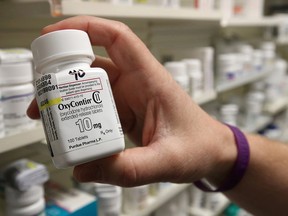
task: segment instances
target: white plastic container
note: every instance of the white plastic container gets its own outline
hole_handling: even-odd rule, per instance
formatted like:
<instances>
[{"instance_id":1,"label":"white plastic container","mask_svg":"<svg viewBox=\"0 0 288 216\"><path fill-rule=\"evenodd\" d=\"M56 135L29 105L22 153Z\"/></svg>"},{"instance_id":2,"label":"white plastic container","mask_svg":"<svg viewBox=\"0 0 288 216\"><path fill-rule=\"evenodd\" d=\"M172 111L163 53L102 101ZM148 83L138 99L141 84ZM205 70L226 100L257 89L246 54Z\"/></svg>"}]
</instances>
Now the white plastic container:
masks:
<instances>
[{"instance_id":1,"label":"white plastic container","mask_svg":"<svg viewBox=\"0 0 288 216\"><path fill-rule=\"evenodd\" d=\"M7 209L7 215L5 216L32 216L30 215L37 216L45 216L45 201L43 197L36 202L31 205L18 208L11 208Z\"/></svg>"},{"instance_id":2,"label":"white plastic container","mask_svg":"<svg viewBox=\"0 0 288 216\"><path fill-rule=\"evenodd\" d=\"M0 56L1 60L0 69L0 87L1 95L2 111L4 122L4 129L6 134L14 134L19 132L20 130L34 127L36 122L32 120L27 116L26 111L30 103L34 97L34 88L32 84L33 78L33 72L31 59L29 53L31 54L31 51L27 51L21 54L17 52L17 48L16 50L10 49L12 50L0 50Z\"/></svg>"},{"instance_id":3,"label":"white plastic container","mask_svg":"<svg viewBox=\"0 0 288 216\"><path fill-rule=\"evenodd\" d=\"M6 216L29 216L33 215L38 216L45 216L45 211L44 213L45 208L44 191L43 186L32 186L29 190L25 191L19 191L8 186L6 186L5 189L6 212Z\"/></svg>"},{"instance_id":4,"label":"white plastic container","mask_svg":"<svg viewBox=\"0 0 288 216\"><path fill-rule=\"evenodd\" d=\"M182 61L175 61L171 62L166 62L164 65L164 66L170 73L174 79L182 88L182 89L188 93L189 91L189 77L187 72L186 63Z\"/></svg>"},{"instance_id":5,"label":"white plastic container","mask_svg":"<svg viewBox=\"0 0 288 216\"><path fill-rule=\"evenodd\" d=\"M28 190L22 191L17 190L9 186L6 186L5 189L5 200L9 207L16 207L14 208L20 207L27 206L32 204L36 202L40 199L44 197L44 189L42 185L34 185L36 186L31 186Z\"/></svg>"},{"instance_id":6,"label":"white plastic container","mask_svg":"<svg viewBox=\"0 0 288 216\"><path fill-rule=\"evenodd\" d=\"M198 98L202 95L204 90L203 85L203 73L201 70L201 63L199 59L184 59L183 61L185 62L189 79L189 94L190 94L192 98Z\"/></svg>"},{"instance_id":7,"label":"white plastic container","mask_svg":"<svg viewBox=\"0 0 288 216\"><path fill-rule=\"evenodd\" d=\"M2 95L1 88L0 91L0 138L3 138L5 135L5 130L4 119L3 110Z\"/></svg>"},{"instance_id":8,"label":"white plastic container","mask_svg":"<svg viewBox=\"0 0 288 216\"><path fill-rule=\"evenodd\" d=\"M273 65L273 71L271 71L271 74L265 79L266 87L265 85L266 102L271 103L275 102L278 99L284 96L285 97L284 93L285 93L286 84L285 82L287 70L287 64L285 60L281 59L276 59Z\"/></svg>"},{"instance_id":9,"label":"white plastic container","mask_svg":"<svg viewBox=\"0 0 288 216\"><path fill-rule=\"evenodd\" d=\"M96 183L95 185L95 189L96 195L98 199L98 216L120 216L121 214L122 200L122 191L121 187L107 184L102 184Z\"/></svg>"},{"instance_id":10,"label":"white plastic container","mask_svg":"<svg viewBox=\"0 0 288 216\"><path fill-rule=\"evenodd\" d=\"M222 54L218 56L218 78L219 82L232 81L238 78L239 78L240 75L242 71L243 67L242 61L239 62L239 57L238 55L234 53L229 53L231 54Z\"/></svg>"},{"instance_id":11,"label":"white plastic container","mask_svg":"<svg viewBox=\"0 0 288 216\"><path fill-rule=\"evenodd\" d=\"M189 58L195 58L200 60L202 64L202 70L204 75L203 78L203 87L205 92L209 92L214 91L214 48L212 47L202 47L200 48L194 49L190 52L189 53Z\"/></svg>"},{"instance_id":12,"label":"white plastic container","mask_svg":"<svg viewBox=\"0 0 288 216\"><path fill-rule=\"evenodd\" d=\"M17 133L21 130L31 128L35 126L35 121L33 121L27 116L26 111L30 103L34 97L34 87L32 83L28 83L21 85L13 85L1 88L2 94L3 111L4 121L5 128L6 134L13 134Z\"/></svg>"},{"instance_id":13,"label":"white plastic container","mask_svg":"<svg viewBox=\"0 0 288 216\"><path fill-rule=\"evenodd\" d=\"M123 193L123 211L128 214L132 214L146 207L148 203L149 187L148 185L144 185L135 187L128 188L124 188Z\"/></svg>"},{"instance_id":14,"label":"white plastic container","mask_svg":"<svg viewBox=\"0 0 288 216\"><path fill-rule=\"evenodd\" d=\"M252 57L252 62L253 72L257 73L265 71L264 70L264 58L263 51L259 49L255 49L253 52Z\"/></svg>"},{"instance_id":15,"label":"white plastic container","mask_svg":"<svg viewBox=\"0 0 288 216\"><path fill-rule=\"evenodd\" d=\"M36 81L37 92L36 97L40 111L48 145L51 152L52 160L57 168L65 168L112 155L121 152L124 148L124 137L109 81L107 74L102 68L90 68L90 65L95 58L87 33L79 30L61 30L44 35L33 41L31 46L34 58L35 66L37 72L42 74L42 77Z\"/></svg>"},{"instance_id":16,"label":"white plastic container","mask_svg":"<svg viewBox=\"0 0 288 216\"><path fill-rule=\"evenodd\" d=\"M132 5L133 4L133 0L106 0L109 2L113 4L119 4L128 5Z\"/></svg>"},{"instance_id":17,"label":"white plastic container","mask_svg":"<svg viewBox=\"0 0 288 216\"><path fill-rule=\"evenodd\" d=\"M246 123L245 123L248 128L255 124L259 118L262 113L264 102L265 96L263 92L259 91L252 91L247 94L245 103L246 117Z\"/></svg>"},{"instance_id":18,"label":"white plastic container","mask_svg":"<svg viewBox=\"0 0 288 216\"><path fill-rule=\"evenodd\" d=\"M229 124L233 126L237 126L237 119L239 111L239 109L238 105L234 104L225 104L220 107L221 120L223 122Z\"/></svg>"},{"instance_id":19,"label":"white plastic container","mask_svg":"<svg viewBox=\"0 0 288 216\"><path fill-rule=\"evenodd\" d=\"M270 41L266 41L261 43L260 48L263 52L264 67L264 71L268 72L272 72L273 70L275 60L276 56L276 52L275 51L276 47L274 42Z\"/></svg>"},{"instance_id":20,"label":"white plastic container","mask_svg":"<svg viewBox=\"0 0 288 216\"><path fill-rule=\"evenodd\" d=\"M242 44L238 46L237 45L237 50L242 57L243 69L243 75L246 76L248 75L249 76L252 71L253 73L253 52L254 50L252 46L247 44Z\"/></svg>"}]
</instances>

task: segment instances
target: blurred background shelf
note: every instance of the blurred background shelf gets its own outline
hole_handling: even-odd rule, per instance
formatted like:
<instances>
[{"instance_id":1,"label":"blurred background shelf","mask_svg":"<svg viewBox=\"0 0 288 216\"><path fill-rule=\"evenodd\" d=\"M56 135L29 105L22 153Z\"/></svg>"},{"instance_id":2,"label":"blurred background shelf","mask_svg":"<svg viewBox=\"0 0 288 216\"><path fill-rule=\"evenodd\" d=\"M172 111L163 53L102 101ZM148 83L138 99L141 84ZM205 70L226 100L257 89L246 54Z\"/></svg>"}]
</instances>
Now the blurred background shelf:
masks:
<instances>
[{"instance_id":1,"label":"blurred background shelf","mask_svg":"<svg viewBox=\"0 0 288 216\"><path fill-rule=\"evenodd\" d=\"M162 191L157 195L155 197L151 197L149 198L147 207L146 207L139 211L131 213L132 214L123 214L120 216L148 216L155 211L164 204L174 197L180 193L184 191L189 187L192 185L190 184L172 184L171 186L167 186L167 189L166 189Z\"/></svg>"},{"instance_id":2,"label":"blurred background shelf","mask_svg":"<svg viewBox=\"0 0 288 216\"><path fill-rule=\"evenodd\" d=\"M262 79L268 75L270 74L266 72L260 72L262 73L258 73L252 74L249 76L240 77L232 81L220 83L219 82L216 88L216 90L219 94L220 93L234 89L238 87L240 87L244 85L249 84L251 83Z\"/></svg>"},{"instance_id":3,"label":"blurred background shelf","mask_svg":"<svg viewBox=\"0 0 288 216\"><path fill-rule=\"evenodd\" d=\"M44 131L42 126L39 122L35 127L30 129L19 131L19 133L11 135L5 137L0 139L0 153L2 153L18 148L35 143L42 141L45 137Z\"/></svg>"},{"instance_id":4,"label":"blurred background shelf","mask_svg":"<svg viewBox=\"0 0 288 216\"><path fill-rule=\"evenodd\" d=\"M83 14L90 15L105 17L129 18L146 19L155 19L176 20L180 20L217 21L219 22L221 18L221 13L218 11L209 11L209 13L202 11L186 8L172 8L156 6L135 5L131 6L127 5L112 5L108 3L94 2L75 1L67 0L62 0L62 14L67 16Z\"/></svg>"},{"instance_id":5,"label":"blurred background shelf","mask_svg":"<svg viewBox=\"0 0 288 216\"><path fill-rule=\"evenodd\" d=\"M265 112L271 115L274 115L286 109L287 109L288 105L288 99L285 97L281 97L283 98L276 99L275 101L265 104L264 108L264 112Z\"/></svg>"},{"instance_id":6,"label":"blurred background shelf","mask_svg":"<svg viewBox=\"0 0 288 216\"><path fill-rule=\"evenodd\" d=\"M282 22L283 18L271 16L266 16L268 17L256 18L247 18L243 17L227 19L223 19L221 22L221 26L224 27L254 27L258 26L262 27L275 26Z\"/></svg>"}]
</instances>

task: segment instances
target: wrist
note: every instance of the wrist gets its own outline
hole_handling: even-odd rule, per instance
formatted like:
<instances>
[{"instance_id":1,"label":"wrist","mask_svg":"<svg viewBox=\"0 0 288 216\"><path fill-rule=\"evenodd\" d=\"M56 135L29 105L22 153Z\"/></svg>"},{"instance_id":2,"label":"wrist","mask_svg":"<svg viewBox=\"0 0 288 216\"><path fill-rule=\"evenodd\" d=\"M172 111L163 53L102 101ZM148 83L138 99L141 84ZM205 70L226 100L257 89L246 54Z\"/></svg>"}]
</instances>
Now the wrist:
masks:
<instances>
[{"instance_id":1,"label":"wrist","mask_svg":"<svg viewBox=\"0 0 288 216\"><path fill-rule=\"evenodd\" d=\"M235 162L237 158L237 148L234 135L230 128L225 125L221 123L218 124L216 135L217 133L219 139L215 145L215 155L214 162L210 169L208 174L207 174L206 178L211 184L217 188L222 184L233 169Z\"/></svg>"}]
</instances>

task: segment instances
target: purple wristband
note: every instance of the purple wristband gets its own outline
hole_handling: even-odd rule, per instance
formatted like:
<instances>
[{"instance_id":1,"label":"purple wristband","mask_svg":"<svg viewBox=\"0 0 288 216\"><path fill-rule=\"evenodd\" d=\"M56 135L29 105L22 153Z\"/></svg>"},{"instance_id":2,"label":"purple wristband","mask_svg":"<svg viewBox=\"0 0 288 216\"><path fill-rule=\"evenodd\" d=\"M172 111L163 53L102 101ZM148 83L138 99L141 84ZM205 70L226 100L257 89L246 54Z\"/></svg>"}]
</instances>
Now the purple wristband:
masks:
<instances>
[{"instance_id":1,"label":"purple wristband","mask_svg":"<svg viewBox=\"0 0 288 216\"><path fill-rule=\"evenodd\" d=\"M194 182L194 185L200 189L207 192L222 192L227 191L233 188L240 182L244 175L247 169L249 163L250 155L250 151L248 142L244 134L236 127L226 124L231 130L233 132L238 151L237 158L231 172L225 180L222 185L215 189L213 189L201 180Z\"/></svg>"}]
</instances>

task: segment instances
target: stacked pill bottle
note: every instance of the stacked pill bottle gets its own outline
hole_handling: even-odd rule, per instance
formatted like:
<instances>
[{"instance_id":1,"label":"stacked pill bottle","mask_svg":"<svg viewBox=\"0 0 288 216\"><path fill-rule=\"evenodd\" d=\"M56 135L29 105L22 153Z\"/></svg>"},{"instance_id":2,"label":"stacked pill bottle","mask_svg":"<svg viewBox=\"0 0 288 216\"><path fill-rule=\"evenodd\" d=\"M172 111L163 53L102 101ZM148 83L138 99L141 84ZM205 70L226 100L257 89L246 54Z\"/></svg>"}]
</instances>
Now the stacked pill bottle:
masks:
<instances>
[{"instance_id":1,"label":"stacked pill bottle","mask_svg":"<svg viewBox=\"0 0 288 216\"><path fill-rule=\"evenodd\" d=\"M118 186L107 184L95 183L95 193L98 200L98 216L120 216L121 214L122 200L122 188Z\"/></svg>"},{"instance_id":2,"label":"stacked pill bottle","mask_svg":"<svg viewBox=\"0 0 288 216\"><path fill-rule=\"evenodd\" d=\"M22 191L17 190L12 187L8 186L5 187L6 212L6 216L45 216L45 208L44 189L42 185L37 185L30 187L28 190Z\"/></svg>"},{"instance_id":3,"label":"stacked pill bottle","mask_svg":"<svg viewBox=\"0 0 288 216\"><path fill-rule=\"evenodd\" d=\"M182 89L188 93L189 91L189 78L187 72L186 63L183 61L170 61L172 62L167 62L163 65L172 76L175 81L182 87Z\"/></svg>"},{"instance_id":4,"label":"stacked pill bottle","mask_svg":"<svg viewBox=\"0 0 288 216\"><path fill-rule=\"evenodd\" d=\"M6 137L5 136L5 130L4 119L3 110L2 99L1 101L2 96L1 89L0 90L0 138Z\"/></svg>"},{"instance_id":5,"label":"stacked pill bottle","mask_svg":"<svg viewBox=\"0 0 288 216\"><path fill-rule=\"evenodd\" d=\"M46 136L47 142L53 162L57 168L65 168L112 155L121 152L124 148L124 137L114 100L107 73L101 68L89 68L95 58L90 42L89 38L86 32L78 30L67 29L53 32L44 35L34 40L31 46L35 65L36 72L42 75L36 81L36 97Z\"/></svg>"},{"instance_id":6,"label":"stacked pill bottle","mask_svg":"<svg viewBox=\"0 0 288 216\"><path fill-rule=\"evenodd\" d=\"M3 134L3 130L6 135L18 133L20 130L35 127L35 121L31 120L26 114L27 109L34 96L34 88L32 83L33 79L32 54L30 50L24 49L2 49L0 52L0 88L1 102L0 109L2 108L0 120L3 118L3 120L0 124L0 134Z\"/></svg>"},{"instance_id":7,"label":"stacked pill bottle","mask_svg":"<svg viewBox=\"0 0 288 216\"><path fill-rule=\"evenodd\" d=\"M43 164L37 163L28 159L21 159L13 162L3 169L3 173L5 185L5 198L6 216L45 216L45 207L44 188L43 184L49 180L49 174L47 168Z\"/></svg>"},{"instance_id":8,"label":"stacked pill bottle","mask_svg":"<svg viewBox=\"0 0 288 216\"><path fill-rule=\"evenodd\" d=\"M183 61L186 63L187 71L189 79L189 94L190 94L192 98L199 98L202 94L203 96L203 79L204 81L203 73L201 70L201 61L198 59L184 59Z\"/></svg>"}]
</instances>

